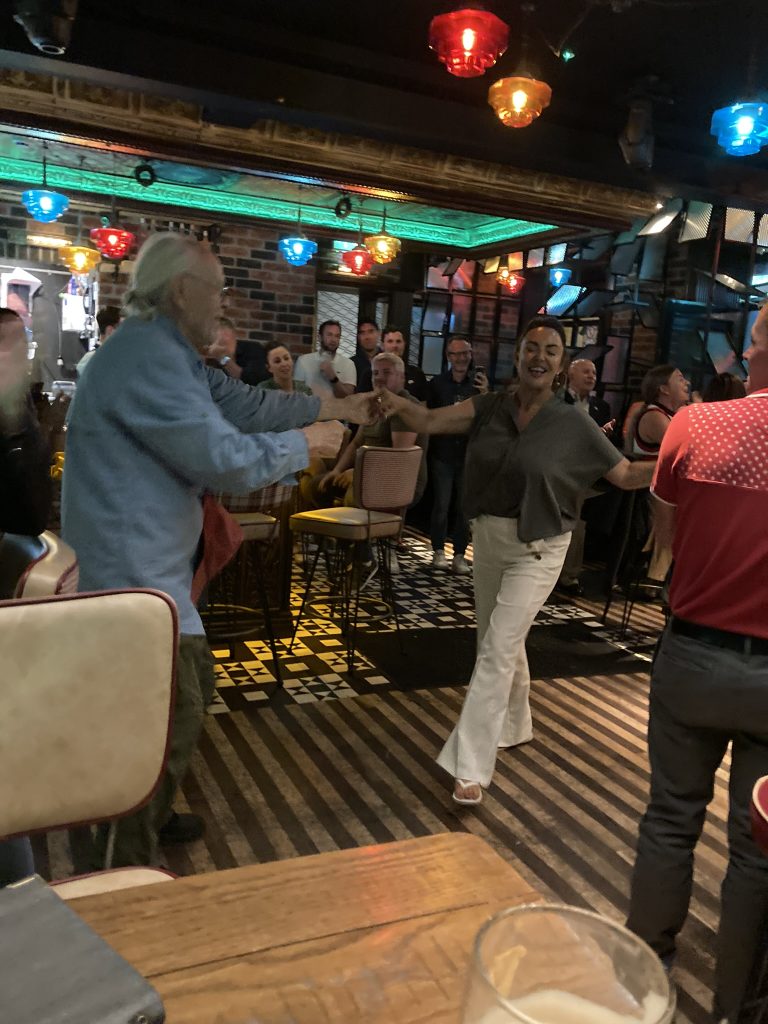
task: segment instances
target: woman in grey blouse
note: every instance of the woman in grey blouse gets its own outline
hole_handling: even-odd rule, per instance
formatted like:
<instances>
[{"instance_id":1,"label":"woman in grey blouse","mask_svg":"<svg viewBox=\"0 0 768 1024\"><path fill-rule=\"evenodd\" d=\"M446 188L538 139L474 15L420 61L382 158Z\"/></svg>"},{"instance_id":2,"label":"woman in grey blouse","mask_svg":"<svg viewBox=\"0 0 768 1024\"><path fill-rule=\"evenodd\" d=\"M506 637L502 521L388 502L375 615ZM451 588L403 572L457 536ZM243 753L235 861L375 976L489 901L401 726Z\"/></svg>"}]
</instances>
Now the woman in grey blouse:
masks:
<instances>
[{"instance_id":1,"label":"woman in grey blouse","mask_svg":"<svg viewBox=\"0 0 768 1024\"><path fill-rule=\"evenodd\" d=\"M464 509L473 526L474 582L478 640L476 662L459 720L437 760L455 779L453 798L459 804L478 804L493 775L497 748L513 747L533 738L528 695L531 686L524 641L535 617L557 581L578 514L578 497L602 476L623 490L649 486L654 463L631 463L614 448L594 422L572 406L555 400L552 386L556 375L564 370L567 359L563 327L555 317L536 316L521 331L516 357L519 386L516 393L478 395L456 405L433 409L407 403L386 391L379 396L385 414L398 413L415 431L436 434L469 433L464 482Z\"/></svg>"}]
</instances>

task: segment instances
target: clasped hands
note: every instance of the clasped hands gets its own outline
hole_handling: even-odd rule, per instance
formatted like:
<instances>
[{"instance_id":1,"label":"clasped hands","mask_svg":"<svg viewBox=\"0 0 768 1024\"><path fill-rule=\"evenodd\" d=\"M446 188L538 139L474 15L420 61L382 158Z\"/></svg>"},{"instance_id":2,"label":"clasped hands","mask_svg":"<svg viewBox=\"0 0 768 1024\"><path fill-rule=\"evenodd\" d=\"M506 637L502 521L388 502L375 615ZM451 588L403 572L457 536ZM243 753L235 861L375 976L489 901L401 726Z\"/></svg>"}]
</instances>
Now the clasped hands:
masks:
<instances>
[{"instance_id":1,"label":"clasped hands","mask_svg":"<svg viewBox=\"0 0 768 1024\"><path fill-rule=\"evenodd\" d=\"M406 400L383 388L382 388L372 392L352 395L343 400L344 404L344 414L342 418L352 422L364 425L369 425L389 417L408 404Z\"/></svg>"}]
</instances>

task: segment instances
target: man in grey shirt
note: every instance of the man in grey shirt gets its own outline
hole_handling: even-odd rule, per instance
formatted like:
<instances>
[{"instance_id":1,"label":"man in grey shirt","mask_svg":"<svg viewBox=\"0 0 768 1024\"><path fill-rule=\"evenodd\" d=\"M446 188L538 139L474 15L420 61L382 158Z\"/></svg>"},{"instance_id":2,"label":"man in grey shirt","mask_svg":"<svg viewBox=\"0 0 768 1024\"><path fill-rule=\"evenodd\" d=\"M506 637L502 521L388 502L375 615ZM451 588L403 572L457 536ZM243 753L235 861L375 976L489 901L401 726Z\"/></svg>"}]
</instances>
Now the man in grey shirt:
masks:
<instances>
[{"instance_id":1,"label":"man in grey shirt","mask_svg":"<svg viewBox=\"0 0 768 1024\"><path fill-rule=\"evenodd\" d=\"M62 504L63 535L79 554L81 590L132 587L152 587L170 594L178 608L181 638L177 661L177 696L167 768L158 791L146 809L119 822L114 865L151 864L158 859L158 831L163 841L185 841L203 834L200 819L171 815L172 798L197 743L205 708L214 690L212 659L190 591L202 533L202 494L207 491L244 493L275 482L307 466L310 456L340 445L342 430L340 423L314 424L317 419L365 421L368 399L362 395L344 400L280 394L250 387L203 363L221 311L223 270L213 254L194 240L172 234L156 234L146 242L138 256L126 302L127 318L108 343L94 354L70 409Z\"/></svg>"}]
</instances>

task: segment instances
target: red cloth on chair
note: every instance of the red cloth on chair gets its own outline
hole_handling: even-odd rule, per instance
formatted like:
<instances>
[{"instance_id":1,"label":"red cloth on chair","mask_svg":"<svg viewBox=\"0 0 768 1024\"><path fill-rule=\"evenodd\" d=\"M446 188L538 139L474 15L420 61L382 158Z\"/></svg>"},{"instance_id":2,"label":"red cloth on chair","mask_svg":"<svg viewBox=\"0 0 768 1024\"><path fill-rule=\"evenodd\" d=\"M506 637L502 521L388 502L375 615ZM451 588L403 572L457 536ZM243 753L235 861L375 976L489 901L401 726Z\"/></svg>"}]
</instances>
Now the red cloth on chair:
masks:
<instances>
[{"instance_id":1,"label":"red cloth on chair","mask_svg":"<svg viewBox=\"0 0 768 1024\"><path fill-rule=\"evenodd\" d=\"M205 493L203 497L203 549L201 561L194 574L191 591L192 600L197 603L206 585L233 559L243 540L242 529L234 518L211 493Z\"/></svg>"}]
</instances>

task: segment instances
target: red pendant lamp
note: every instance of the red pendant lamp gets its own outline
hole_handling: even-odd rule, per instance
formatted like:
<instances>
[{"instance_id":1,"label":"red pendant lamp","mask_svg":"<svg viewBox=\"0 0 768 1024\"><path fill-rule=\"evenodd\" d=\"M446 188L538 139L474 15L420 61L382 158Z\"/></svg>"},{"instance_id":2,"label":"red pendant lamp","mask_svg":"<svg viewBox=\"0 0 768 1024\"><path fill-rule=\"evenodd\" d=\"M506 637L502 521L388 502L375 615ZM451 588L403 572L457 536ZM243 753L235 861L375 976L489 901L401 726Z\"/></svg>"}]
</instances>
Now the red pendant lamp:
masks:
<instances>
[{"instance_id":1,"label":"red pendant lamp","mask_svg":"<svg viewBox=\"0 0 768 1024\"><path fill-rule=\"evenodd\" d=\"M524 279L523 275L510 270L508 266L504 266L499 269L496 277L497 281L510 293L514 295L518 293L522 288L524 284Z\"/></svg>"},{"instance_id":2,"label":"red pendant lamp","mask_svg":"<svg viewBox=\"0 0 768 1024\"><path fill-rule=\"evenodd\" d=\"M99 251L105 258L117 261L125 259L135 242L135 235L130 231L116 227L101 227L90 230L90 236Z\"/></svg>"},{"instance_id":3,"label":"red pendant lamp","mask_svg":"<svg viewBox=\"0 0 768 1024\"><path fill-rule=\"evenodd\" d=\"M374 260L367 248L359 243L353 249L343 252L341 259L351 272L357 276L363 276L369 272L373 264Z\"/></svg>"},{"instance_id":4,"label":"red pendant lamp","mask_svg":"<svg viewBox=\"0 0 768 1024\"><path fill-rule=\"evenodd\" d=\"M509 37L509 26L492 13L478 8L469 7L435 16L431 21L429 32L429 47L434 50L448 72L458 77L466 78L480 76L497 61L507 48Z\"/></svg>"}]
</instances>

